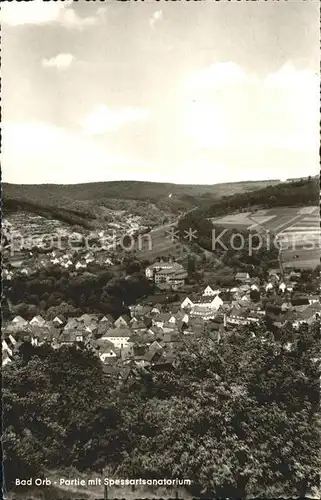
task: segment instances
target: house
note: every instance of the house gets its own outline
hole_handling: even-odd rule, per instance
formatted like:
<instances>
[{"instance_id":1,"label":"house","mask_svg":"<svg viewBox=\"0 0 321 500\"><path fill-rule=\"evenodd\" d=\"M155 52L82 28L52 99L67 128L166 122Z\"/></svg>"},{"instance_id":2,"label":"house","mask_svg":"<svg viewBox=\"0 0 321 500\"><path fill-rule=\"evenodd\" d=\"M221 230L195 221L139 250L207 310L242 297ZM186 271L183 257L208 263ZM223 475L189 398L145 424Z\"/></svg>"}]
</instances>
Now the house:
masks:
<instances>
[{"instance_id":1,"label":"house","mask_svg":"<svg viewBox=\"0 0 321 500\"><path fill-rule=\"evenodd\" d=\"M249 280L250 278L250 277L249 273L243 272L238 272L237 274L236 272L235 280L241 282L245 282Z\"/></svg>"},{"instance_id":2,"label":"house","mask_svg":"<svg viewBox=\"0 0 321 500\"><path fill-rule=\"evenodd\" d=\"M156 307L156 306L152 308L151 313L153 315L157 315L161 313L161 309L160 307Z\"/></svg>"},{"instance_id":3,"label":"house","mask_svg":"<svg viewBox=\"0 0 321 500\"><path fill-rule=\"evenodd\" d=\"M52 328L37 328L37 330L34 330L32 336L31 341L33 345L35 345L39 346L45 344L49 344L54 348L60 345L59 338L60 340L61 335L60 331L58 329Z\"/></svg>"},{"instance_id":4,"label":"house","mask_svg":"<svg viewBox=\"0 0 321 500\"><path fill-rule=\"evenodd\" d=\"M80 261L76 262L75 266L76 270L83 269L87 267L87 266L86 262L85 262Z\"/></svg>"},{"instance_id":5,"label":"house","mask_svg":"<svg viewBox=\"0 0 321 500\"><path fill-rule=\"evenodd\" d=\"M212 309L206 309L198 305L194 305L196 306L193 306L190 312L190 317L191 319L196 318L202 318L203 320L207 320L214 319L216 315L216 310Z\"/></svg>"},{"instance_id":6,"label":"house","mask_svg":"<svg viewBox=\"0 0 321 500\"><path fill-rule=\"evenodd\" d=\"M114 322L114 318L110 315L109 314L105 315L101 318L99 322L100 324L107 323L112 324Z\"/></svg>"},{"instance_id":7,"label":"house","mask_svg":"<svg viewBox=\"0 0 321 500\"><path fill-rule=\"evenodd\" d=\"M317 295L313 295L308 297L309 303L310 305L316 303L320 303L320 297Z\"/></svg>"},{"instance_id":8,"label":"house","mask_svg":"<svg viewBox=\"0 0 321 500\"><path fill-rule=\"evenodd\" d=\"M92 334L92 333L96 333L98 330L98 326L96 322L93 322L89 324L84 323L85 331Z\"/></svg>"},{"instance_id":9,"label":"house","mask_svg":"<svg viewBox=\"0 0 321 500\"><path fill-rule=\"evenodd\" d=\"M268 275L271 277L273 277L277 279L278 280L281 273L280 269L273 268L275 269L271 269L268 271Z\"/></svg>"},{"instance_id":10,"label":"house","mask_svg":"<svg viewBox=\"0 0 321 500\"><path fill-rule=\"evenodd\" d=\"M146 324L143 321L139 320L141 321L134 322L131 326L132 330L135 331L145 331L147 327L146 328Z\"/></svg>"},{"instance_id":11,"label":"house","mask_svg":"<svg viewBox=\"0 0 321 500\"><path fill-rule=\"evenodd\" d=\"M162 327L161 327L154 325L147 330L147 334L148 333L154 336L160 335L163 331Z\"/></svg>"},{"instance_id":12,"label":"house","mask_svg":"<svg viewBox=\"0 0 321 500\"><path fill-rule=\"evenodd\" d=\"M163 327L164 323L170 322L168 321L173 317L171 313L162 312L164 313L160 313L159 315L152 319L152 325L155 325L159 327Z\"/></svg>"},{"instance_id":13,"label":"house","mask_svg":"<svg viewBox=\"0 0 321 500\"><path fill-rule=\"evenodd\" d=\"M245 309L243 309L233 308L230 312L226 317L226 322L230 324L245 325L247 325L253 323L258 323L260 320L258 316L254 313L249 313L249 311Z\"/></svg>"},{"instance_id":14,"label":"house","mask_svg":"<svg viewBox=\"0 0 321 500\"><path fill-rule=\"evenodd\" d=\"M221 292L218 290L214 290L209 286L207 286L204 291L203 294L203 296L213 296L218 294Z\"/></svg>"},{"instance_id":15,"label":"house","mask_svg":"<svg viewBox=\"0 0 321 500\"><path fill-rule=\"evenodd\" d=\"M58 339L59 346L60 345L68 345L77 343L82 342L84 342L85 338L84 335L77 330L69 330L67 331L63 331L60 335Z\"/></svg>"},{"instance_id":16,"label":"house","mask_svg":"<svg viewBox=\"0 0 321 500\"><path fill-rule=\"evenodd\" d=\"M58 327L63 325L65 322L65 318L64 320L63 316L57 315L59 316L56 316L53 320L54 325Z\"/></svg>"},{"instance_id":17,"label":"house","mask_svg":"<svg viewBox=\"0 0 321 500\"><path fill-rule=\"evenodd\" d=\"M130 330L124 326L122 327L116 328L112 328L107 331L101 339L101 340L105 339L112 343L116 348L121 349L128 346L129 341L132 335L132 334L131 330Z\"/></svg>"},{"instance_id":18,"label":"house","mask_svg":"<svg viewBox=\"0 0 321 500\"><path fill-rule=\"evenodd\" d=\"M75 329L80 328L80 324L77 318L69 318L65 326L64 327L64 331L72 330Z\"/></svg>"},{"instance_id":19,"label":"house","mask_svg":"<svg viewBox=\"0 0 321 500\"><path fill-rule=\"evenodd\" d=\"M258 285L254 283L255 284L252 284L250 288L251 288L252 291L259 291L259 287Z\"/></svg>"},{"instance_id":20,"label":"house","mask_svg":"<svg viewBox=\"0 0 321 500\"><path fill-rule=\"evenodd\" d=\"M46 324L46 320L45 320L39 315L34 317L33 317L31 321L29 323L30 325L43 326Z\"/></svg>"},{"instance_id":21,"label":"house","mask_svg":"<svg viewBox=\"0 0 321 500\"><path fill-rule=\"evenodd\" d=\"M104 363L112 359L116 359L117 357L116 349L114 348L114 344L111 342L102 342L96 341L95 346L96 350L101 361Z\"/></svg>"},{"instance_id":22,"label":"house","mask_svg":"<svg viewBox=\"0 0 321 500\"><path fill-rule=\"evenodd\" d=\"M223 302L221 298L217 295L215 296L203 296L192 305L196 306L199 308L210 309L214 311L217 311L223 304ZM191 312L193 309L193 307L192 308Z\"/></svg>"},{"instance_id":23,"label":"house","mask_svg":"<svg viewBox=\"0 0 321 500\"><path fill-rule=\"evenodd\" d=\"M161 357L155 362L151 364L151 370L156 372L161 371L174 371L177 365L177 361L175 355L171 352L166 352L168 353L163 352Z\"/></svg>"},{"instance_id":24,"label":"house","mask_svg":"<svg viewBox=\"0 0 321 500\"><path fill-rule=\"evenodd\" d=\"M11 324L15 325L16 326L25 326L29 323L25 319L20 316L16 316L12 321Z\"/></svg>"},{"instance_id":25,"label":"house","mask_svg":"<svg viewBox=\"0 0 321 500\"><path fill-rule=\"evenodd\" d=\"M266 286L265 287L265 291L267 292L272 290L274 286L271 282L268 282Z\"/></svg>"},{"instance_id":26,"label":"house","mask_svg":"<svg viewBox=\"0 0 321 500\"><path fill-rule=\"evenodd\" d=\"M119 316L114 322L114 327L117 328L124 327L128 327L130 323L130 318L129 318L126 316Z\"/></svg>"},{"instance_id":27,"label":"house","mask_svg":"<svg viewBox=\"0 0 321 500\"><path fill-rule=\"evenodd\" d=\"M84 314L78 318L78 321L88 325L93 323L93 322L97 323L98 319L99 318L95 315L91 314Z\"/></svg>"},{"instance_id":28,"label":"house","mask_svg":"<svg viewBox=\"0 0 321 500\"><path fill-rule=\"evenodd\" d=\"M3 367L12 362L11 356L7 350L2 350L2 367Z\"/></svg>"},{"instance_id":29,"label":"house","mask_svg":"<svg viewBox=\"0 0 321 500\"><path fill-rule=\"evenodd\" d=\"M163 283L167 283L176 287L183 286L187 277L187 272L182 265L176 262L156 262L146 268L145 272L146 278L153 281L157 284Z\"/></svg>"},{"instance_id":30,"label":"house","mask_svg":"<svg viewBox=\"0 0 321 500\"><path fill-rule=\"evenodd\" d=\"M321 307L320 303L316 304L316 303L310 305L300 312L297 312L296 318L292 323L293 327L297 329L303 324L310 324L317 320L320 320L321 316Z\"/></svg>"},{"instance_id":31,"label":"house","mask_svg":"<svg viewBox=\"0 0 321 500\"><path fill-rule=\"evenodd\" d=\"M193 303L189 297L186 297L181 304L181 309L191 308L194 304Z\"/></svg>"},{"instance_id":32,"label":"house","mask_svg":"<svg viewBox=\"0 0 321 500\"><path fill-rule=\"evenodd\" d=\"M163 349L162 347L157 340L155 340L149 345L148 350L149 352L156 351L162 351Z\"/></svg>"}]
</instances>

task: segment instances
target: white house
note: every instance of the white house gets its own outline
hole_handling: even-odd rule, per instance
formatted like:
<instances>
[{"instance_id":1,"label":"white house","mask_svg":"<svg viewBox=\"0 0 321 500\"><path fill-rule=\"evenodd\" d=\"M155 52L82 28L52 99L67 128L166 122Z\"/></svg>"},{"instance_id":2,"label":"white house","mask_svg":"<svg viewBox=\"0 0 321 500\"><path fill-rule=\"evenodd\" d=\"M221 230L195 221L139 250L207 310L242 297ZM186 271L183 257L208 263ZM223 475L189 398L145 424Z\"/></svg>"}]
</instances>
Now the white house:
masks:
<instances>
[{"instance_id":1,"label":"white house","mask_svg":"<svg viewBox=\"0 0 321 500\"><path fill-rule=\"evenodd\" d=\"M216 310L214 309L209 308L205 308L201 306L198 304L199 305L194 305L191 310L190 313L191 318L202 318L202 320L207 320L214 319L216 316Z\"/></svg>"},{"instance_id":2,"label":"white house","mask_svg":"<svg viewBox=\"0 0 321 500\"><path fill-rule=\"evenodd\" d=\"M60 326L61 325L63 324L63 320L60 318L58 317L60 316L56 316L53 320L53 323Z\"/></svg>"},{"instance_id":3,"label":"white house","mask_svg":"<svg viewBox=\"0 0 321 500\"><path fill-rule=\"evenodd\" d=\"M79 260L75 265L75 267L77 270L82 268L86 268L86 266L87 268L86 263L81 263Z\"/></svg>"},{"instance_id":4,"label":"white house","mask_svg":"<svg viewBox=\"0 0 321 500\"><path fill-rule=\"evenodd\" d=\"M111 329L106 332L102 338L101 336L101 340L105 339L112 343L116 348L121 349L128 347L131 335L131 331L126 328L114 328L116 329Z\"/></svg>"},{"instance_id":5,"label":"white house","mask_svg":"<svg viewBox=\"0 0 321 500\"><path fill-rule=\"evenodd\" d=\"M265 290L268 291L269 291L273 289L273 284L270 282L266 285Z\"/></svg>"},{"instance_id":6,"label":"white house","mask_svg":"<svg viewBox=\"0 0 321 500\"><path fill-rule=\"evenodd\" d=\"M308 298L309 302L310 305L314 303L316 303L320 302L320 298L317 296L312 296Z\"/></svg>"},{"instance_id":7,"label":"white house","mask_svg":"<svg viewBox=\"0 0 321 500\"><path fill-rule=\"evenodd\" d=\"M218 310L223 304L223 300L217 295L215 296L202 296L200 300L196 302L195 303L194 305L205 309Z\"/></svg>"},{"instance_id":8,"label":"white house","mask_svg":"<svg viewBox=\"0 0 321 500\"><path fill-rule=\"evenodd\" d=\"M190 297L186 297L181 304L181 308L183 309L187 307L192 307L194 305L192 301L188 298Z\"/></svg>"},{"instance_id":9,"label":"white house","mask_svg":"<svg viewBox=\"0 0 321 500\"><path fill-rule=\"evenodd\" d=\"M283 282L279 285L279 288L282 292L283 294L287 288L286 284Z\"/></svg>"},{"instance_id":10,"label":"white house","mask_svg":"<svg viewBox=\"0 0 321 500\"><path fill-rule=\"evenodd\" d=\"M13 325L26 326L28 323L25 319L20 316L16 316L12 321L12 323Z\"/></svg>"},{"instance_id":11,"label":"white house","mask_svg":"<svg viewBox=\"0 0 321 500\"><path fill-rule=\"evenodd\" d=\"M219 294L221 292L218 290L214 290L209 286L207 286L204 291L203 294L203 296L214 296Z\"/></svg>"},{"instance_id":12,"label":"white house","mask_svg":"<svg viewBox=\"0 0 321 500\"><path fill-rule=\"evenodd\" d=\"M103 363L105 363L107 359L114 358L116 357L116 353L111 349L104 352L100 353L99 352L99 357Z\"/></svg>"},{"instance_id":13,"label":"white house","mask_svg":"<svg viewBox=\"0 0 321 500\"><path fill-rule=\"evenodd\" d=\"M115 328L123 327L127 327L128 325L127 321L126 320L123 316L121 316L115 320L114 324Z\"/></svg>"},{"instance_id":14,"label":"white house","mask_svg":"<svg viewBox=\"0 0 321 500\"><path fill-rule=\"evenodd\" d=\"M46 321L39 315L32 318L29 324L31 325L38 326L44 326L46 322Z\"/></svg>"},{"instance_id":15,"label":"white house","mask_svg":"<svg viewBox=\"0 0 321 500\"><path fill-rule=\"evenodd\" d=\"M105 316L103 316L100 321L100 323L106 323L104 322L109 323L110 323L110 319L109 319Z\"/></svg>"},{"instance_id":16,"label":"white house","mask_svg":"<svg viewBox=\"0 0 321 500\"><path fill-rule=\"evenodd\" d=\"M251 286L251 290L254 291L259 291L259 287L255 284L252 284Z\"/></svg>"}]
</instances>

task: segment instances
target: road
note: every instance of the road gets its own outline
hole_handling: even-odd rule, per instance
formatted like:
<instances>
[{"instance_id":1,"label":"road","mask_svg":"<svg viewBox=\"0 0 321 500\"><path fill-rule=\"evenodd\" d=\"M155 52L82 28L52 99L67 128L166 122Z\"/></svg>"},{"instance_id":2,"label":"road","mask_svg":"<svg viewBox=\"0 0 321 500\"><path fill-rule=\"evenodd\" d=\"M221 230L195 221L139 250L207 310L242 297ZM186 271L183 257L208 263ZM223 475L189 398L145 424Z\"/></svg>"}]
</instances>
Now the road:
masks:
<instances>
[{"instance_id":1,"label":"road","mask_svg":"<svg viewBox=\"0 0 321 500\"><path fill-rule=\"evenodd\" d=\"M191 212L196 210L196 209L200 207L193 207L193 208L185 212L179 216L178 217L174 222L164 225L159 226L151 230L150 233L154 235L160 233L168 233L166 232L170 231L171 227L175 227L181 219Z\"/></svg>"},{"instance_id":2,"label":"road","mask_svg":"<svg viewBox=\"0 0 321 500\"><path fill-rule=\"evenodd\" d=\"M159 226L153 229L148 233L145 234L146 238L146 243L139 250L141 258L145 258L149 260L152 260L160 256L169 254L169 253L178 257L180 254L181 250L175 246L179 245L179 238L172 240L170 233L171 228L177 227L178 222L189 213L193 211L199 207L195 207L192 209L187 211L182 214L173 222ZM147 245L148 235L150 236L151 246L147 250Z\"/></svg>"}]
</instances>

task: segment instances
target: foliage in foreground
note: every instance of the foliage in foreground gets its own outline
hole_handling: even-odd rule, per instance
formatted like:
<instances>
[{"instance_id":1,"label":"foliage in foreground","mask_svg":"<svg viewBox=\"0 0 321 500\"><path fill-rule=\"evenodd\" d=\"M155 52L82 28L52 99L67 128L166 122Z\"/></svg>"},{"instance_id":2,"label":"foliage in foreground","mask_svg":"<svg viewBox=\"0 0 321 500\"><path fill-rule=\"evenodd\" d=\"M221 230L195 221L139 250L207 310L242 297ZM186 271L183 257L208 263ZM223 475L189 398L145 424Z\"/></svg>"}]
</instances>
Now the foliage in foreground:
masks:
<instances>
[{"instance_id":1,"label":"foliage in foreground","mask_svg":"<svg viewBox=\"0 0 321 500\"><path fill-rule=\"evenodd\" d=\"M290 350L288 334L286 342L276 341L270 333L258 330L254 338L246 328L229 334L218 343L206 338L181 341L177 347L179 364L174 372L164 372L119 386L103 377L100 364L90 353L73 348L51 349L25 347L15 365L10 365L4 368L4 445L6 483L9 488L15 477L39 476L44 469L73 466L80 470L101 471L106 465L120 476L154 478L184 477L193 480L195 494L206 493L221 497L270 496L304 496L316 483L320 464L319 363L319 324L292 335Z\"/></svg>"}]
</instances>

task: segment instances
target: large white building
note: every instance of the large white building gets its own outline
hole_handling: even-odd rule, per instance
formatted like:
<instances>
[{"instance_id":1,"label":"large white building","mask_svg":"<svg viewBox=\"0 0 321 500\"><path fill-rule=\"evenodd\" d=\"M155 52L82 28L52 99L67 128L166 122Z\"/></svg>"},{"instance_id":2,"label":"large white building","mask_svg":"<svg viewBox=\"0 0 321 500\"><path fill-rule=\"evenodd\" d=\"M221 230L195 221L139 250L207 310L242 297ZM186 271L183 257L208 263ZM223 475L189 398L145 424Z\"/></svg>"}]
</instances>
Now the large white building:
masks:
<instances>
[{"instance_id":1,"label":"large white building","mask_svg":"<svg viewBox=\"0 0 321 500\"><path fill-rule=\"evenodd\" d=\"M145 273L146 277L150 280L152 280L156 283L168 283L174 287L178 287L184 284L187 277L187 272L182 265L176 262L164 262L160 261L162 262L157 262L151 265L146 268Z\"/></svg>"}]
</instances>

